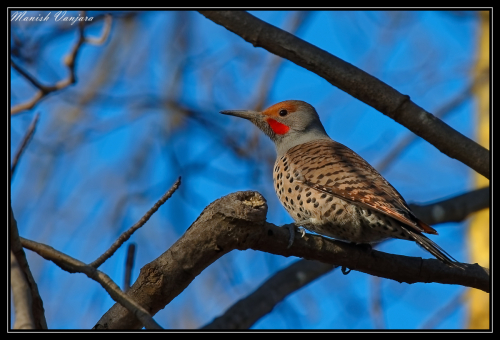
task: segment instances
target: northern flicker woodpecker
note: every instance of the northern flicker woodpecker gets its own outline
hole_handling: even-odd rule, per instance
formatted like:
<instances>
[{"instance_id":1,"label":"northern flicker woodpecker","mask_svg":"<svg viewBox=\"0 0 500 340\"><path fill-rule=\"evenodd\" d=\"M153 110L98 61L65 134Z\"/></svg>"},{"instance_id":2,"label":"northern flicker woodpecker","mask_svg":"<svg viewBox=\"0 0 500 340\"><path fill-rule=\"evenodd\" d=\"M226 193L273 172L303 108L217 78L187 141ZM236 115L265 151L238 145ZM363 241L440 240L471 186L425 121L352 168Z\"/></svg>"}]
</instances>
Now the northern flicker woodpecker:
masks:
<instances>
[{"instance_id":1,"label":"northern flicker woodpecker","mask_svg":"<svg viewBox=\"0 0 500 340\"><path fill-rule=\"evenodd\" d=\"M331 139L327 134L315 109L308 103L296 100L288 100L276 104L261 112L246 110L227 110L220 113L248 119L267 135L275 144L277 157L274 167L274 187L279 200L298 226L302 226L311 231L340 240L361 244L370 244L389 238L395 238L415 241L438 259L450 266L459 266L455 260L439 246L421 233L438 234L433 228L416 218L403 198L394 187L360 156L347 147Z\"/></svg>"}]
</instances>

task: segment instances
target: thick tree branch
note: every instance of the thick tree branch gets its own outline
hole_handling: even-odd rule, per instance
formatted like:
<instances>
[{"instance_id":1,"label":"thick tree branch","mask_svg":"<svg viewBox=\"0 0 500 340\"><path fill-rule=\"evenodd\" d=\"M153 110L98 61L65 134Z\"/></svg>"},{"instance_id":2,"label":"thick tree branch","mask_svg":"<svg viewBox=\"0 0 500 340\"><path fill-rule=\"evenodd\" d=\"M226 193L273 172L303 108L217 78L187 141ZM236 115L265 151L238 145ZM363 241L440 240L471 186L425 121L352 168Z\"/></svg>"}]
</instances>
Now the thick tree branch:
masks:
<instances>
[{"instance_id":1,"label":"thick tree branch","mask_svg":"<svg viewBox=\"0 0 500 340\"><path fill-rule=\"evenodd\" d=\"M15 316L15 322L12 328L15 329L36 329L36 327L32 309L32 300L30 288L23 271L20 267L15 256L11 250L10 255L10 284L12 291L12 298L14 306Z\"/></svg>"},{"instance_id":2,"label":"thick tree branch","mask_svg":"<svg viewBox=\"0 0 500 340\"><path fill-rule=\"evenodd\" d=\"M299 260L283 270L279 271L248 296L238 301L221 315L202 328L211 329L248 329L258 320L272 310L276 304L282 301L285 297L337 267L316 261ZM489 206L489 188L483 188L431 204L423 205L410 205L414 213L421 219L431 224L462 221L470 214L476 212ZM308 278L302 281L298 278Z\"/></svg>"},{"instance_id":3,"label":"thick tree branch","mask_svg":"<svg viewBox=\"0 0 500 340\"><path fill-rule=\"evenodd\" d=\"M288 230L266 222L267 204L265 200L259 193L251 191L230 194L211 203L175 244L158 258L143 267L139 277L127 294L142 305L147 307L153 316L186 288L196 276L212 263L225 254L235 249L241 250L252 249L284 256L296 256L311 260L316 260L333 265L339 265L370 274L406 283L427 282L462 285L490 292L489 271L477 265L464 264L464 270L450 267L435 259L427 259L387 254L375 250L367 251L357 246L307 233L305 237L296 239L291 248L287 248L288 242ZM99 329L119 329L140 327L140 322L122 306L115 304L99 321L94 328Z\"/></svg>"},{"instance_id":4,"label":"thick tree branch","mask_svg":"<svg viewBox=\"0 0 500 340\"><path fill-rule=\"evenodd\" d=\"M410 100L409 96L400 93L390 86L352 65L317 47L297 37L263 21L243 11L200 11L204 16L240 36L257 47L261 47L273 53L289 60L317 74L335 86L393 119L430 143L445 154L462 162L487 178L490 178L490 162L489 151L452 128Z\"/></svg>"},{"instance_id":5,"label":"thick tree branch","mask_svg":"<svg viewBox=\"0 0 500 340\"><path fill-rule=\"evenodd\" d=\"M47 329L46 319L44 313L43 302L39 293L37 285L33 277L27 261L26 256L21 244L16 221L11 207L9 207L10 211L9 238L10 250L15 257L17 263L24 274L30 290L31 300L31 311L34 321L34 325L36 329Z\"/></svg>"}]
</instances>

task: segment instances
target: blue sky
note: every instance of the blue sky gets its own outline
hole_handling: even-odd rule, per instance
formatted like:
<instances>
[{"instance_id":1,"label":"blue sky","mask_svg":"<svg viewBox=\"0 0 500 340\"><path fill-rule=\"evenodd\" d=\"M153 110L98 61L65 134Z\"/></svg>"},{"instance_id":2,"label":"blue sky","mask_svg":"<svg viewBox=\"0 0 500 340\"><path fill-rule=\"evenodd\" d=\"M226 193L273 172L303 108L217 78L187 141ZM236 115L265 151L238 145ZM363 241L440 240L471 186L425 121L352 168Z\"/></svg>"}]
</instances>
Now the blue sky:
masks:
<instances>
[{"instance_id":1,"label":"blue sky","mask_svg":"<svg viewBox=\"0 0 500 340\"><path fill-rule=\"evenodd\" d=\"M17 170L11 186L12 203L21 236L47 244L85 262L93 261L124 231L137 221L181 174L184 180L180 190L129 240L138 244L133 280L138 276L140 268L162 254L176 241L211 201L239 190L259 190L269 202L268 221L278 225L292 221L278 201L272 187L271 169L275 154L272 143L249 122L218 114L223 109L250 109L255 104L263 75L274 70L269 66L273 57L265 50L255 47L196 12L143 12L129 16L121 11L114 20L109 39L103 46L83 45L77 60L78 83L43 100L34 109L11 117L11 152L15 151L34 114L40 111L41 118L34 137ZM416 12L319 11L310 13L296 35L390 84L432 114L470 84L476 53L478 19L473 13L466 14L429 11ZM304 100L316 107L329 136L353 149L374 166L410 131L372 108L336 88L318 76L286 60L282 62L265 101L265 107L286 99ZM234 303L252 292L274 273L297 260L255 251L231 252L205 270L189 287L154 317L165 328L198 328L222 313ZM353 271L346 277L336 270L296 292L255 324L253 329L296 328L372 329L374 325L369 312L375 281L368 275ZM28 260L39 287L50 328L91 328L114 303L102 288L82 274L69 274L27 250ZM459 194L472 188L472 170L445 155L421 139L416 140L383 174L409 203L426 203ZM18 63L45 84L51 84L67 76L61 61L76 39L76 29L57 21L39 23L11 22L12 33L23 42ZM387 328L419 328L431 314L463 291L464 287L438 284L404 284L380 279L385 321ZM438 225L440 236L432 238L459 261L467 262L466 222ZM470 97L443 119L448 125L475 140L474 101ZM11 99L13 106L28 99L35 91L14 69L11 73ZM426 258L433 257L412 243L395 239L380 246L382 251ZM122 285L126 247L122 248L100 268ZM288 11L250 11L257 17L283 29L296 13ZM438 328L463 329L467 309L462 306L439 324ZM170 99L195 111L196 119L190 118L168 103ZM249 155L240 156L223 142L230 139L243 150L249 150ZM87 35L100 35L102 20L86 28Z\"/></svg>"}]
</instances>

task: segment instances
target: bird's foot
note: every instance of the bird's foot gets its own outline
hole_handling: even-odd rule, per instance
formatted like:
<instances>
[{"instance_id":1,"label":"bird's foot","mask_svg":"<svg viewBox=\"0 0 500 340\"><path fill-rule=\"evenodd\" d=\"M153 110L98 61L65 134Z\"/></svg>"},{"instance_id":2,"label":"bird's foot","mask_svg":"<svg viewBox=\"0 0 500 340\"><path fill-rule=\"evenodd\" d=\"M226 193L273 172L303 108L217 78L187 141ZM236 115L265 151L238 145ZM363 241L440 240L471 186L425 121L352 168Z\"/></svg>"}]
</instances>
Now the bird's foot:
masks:
<instances>
[{"instance_id":1,"label":"bird's foot","mask_svg":"<svg viewBox=\"0 0 500 340\"><path fill-rule=\"evenodd\" d=\"M289 233L289 240L287 248L288 249L292 246L294 241L295 235L295 231L296 225L293 223L289 223L291 224L286 224L281 227L283 227L288 229Z\"/></svg>"},{"instance_id":2,"label":"bird's foot","mask_svg":"<svg viewBox=\"0 0 500 340\"><path fill-rule=\"evenodd\" d=\"M297 231L301 234L301 238L303 238L304 237L306 233L305 228L304 228L300 226L297 228Z\"/></svg>"},{"instance_id":3,"label":"bird's foot","mask_svg":"<svg viewBox=\"0 0 500 340\"><path fill-rule=\"evenodd\" d=\"M305 235L305 230L304 228L299 226L295 223L291 223L289 224L284 225L281 227L286 227L289 231L289 240L287 248L288 249L292 246L295 238L295 233L298 231L301 235L302 239ZM297 227L297 231L296 229Z\"/></svg>"}]
</instances>

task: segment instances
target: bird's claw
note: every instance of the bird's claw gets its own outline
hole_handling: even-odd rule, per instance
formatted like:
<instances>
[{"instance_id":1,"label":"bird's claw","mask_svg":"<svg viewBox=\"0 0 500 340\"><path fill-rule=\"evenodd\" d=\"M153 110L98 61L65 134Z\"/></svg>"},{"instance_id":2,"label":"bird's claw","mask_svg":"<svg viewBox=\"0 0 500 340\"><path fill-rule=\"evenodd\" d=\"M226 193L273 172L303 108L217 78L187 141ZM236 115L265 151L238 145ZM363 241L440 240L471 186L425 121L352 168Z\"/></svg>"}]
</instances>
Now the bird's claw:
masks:
<instances>
[{"instance_id":1,"label":"bird's claw","mask_svg":"<svg viewBox=\"0 0 500 340\"><path fill-rule=\"evenodd\" d=\"M287 249L291 248L291 247L293 244L295 237L296 230L297 225L293 223L289 224L287 224L282 227L286 227L289 231L289 241L287 247ZM304 237L306 233L304 228L302 227L298 227L298 231L301 235L302 239Z\"/></svg>"},{"instance_id":2,"label":"bird's claw","mask_svg":"<svg viewBox=\"0 0 500 340\"><path fill-rule=\"evenodd\" d=\"M302 238L305 236L306 232L305 233L305 228L301 227L298 227L298 230L301 235L301 239Z\"/></svg>"}]
</instances>

